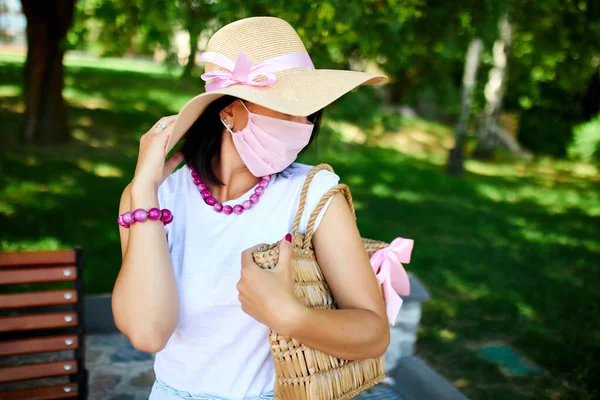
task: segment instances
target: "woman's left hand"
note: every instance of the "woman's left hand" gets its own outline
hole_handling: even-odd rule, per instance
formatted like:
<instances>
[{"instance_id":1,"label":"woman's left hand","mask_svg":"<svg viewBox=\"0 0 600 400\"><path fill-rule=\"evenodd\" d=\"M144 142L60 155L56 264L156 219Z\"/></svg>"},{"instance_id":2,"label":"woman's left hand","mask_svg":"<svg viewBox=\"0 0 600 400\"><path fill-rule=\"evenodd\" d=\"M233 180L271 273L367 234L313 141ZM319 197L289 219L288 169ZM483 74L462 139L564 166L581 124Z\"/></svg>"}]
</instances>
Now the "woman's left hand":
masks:
<instances>
[{"instance_id":1,"label":"woman's left hand","mask_svg":"<svg viewBox=\"0 0 600 400\"><path fill-rule=\"evenodd\" d=\"M243 311L255 319L282 334L289 329L289 323L296 320L295 316L303 307L296 298L294 293L293 278L291 272L292 245L287 239L291 240L291 235L287 235L285 239L281 240L279 247L279 259L275 269L263 269L254 262L252 254L263 245L257 245L242 252L242 263L241 278L237 285L239 296Z\"/></svg>"}]
</instances>

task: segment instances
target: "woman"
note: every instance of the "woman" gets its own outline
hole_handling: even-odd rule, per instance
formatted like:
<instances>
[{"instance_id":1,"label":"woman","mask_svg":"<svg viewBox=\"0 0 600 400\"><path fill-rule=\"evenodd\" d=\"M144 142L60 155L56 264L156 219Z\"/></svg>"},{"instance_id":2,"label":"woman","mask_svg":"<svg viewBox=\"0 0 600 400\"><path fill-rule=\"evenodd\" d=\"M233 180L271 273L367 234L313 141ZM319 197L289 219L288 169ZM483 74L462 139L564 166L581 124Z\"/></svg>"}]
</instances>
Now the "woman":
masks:
<instances>
[{"instance_id":1,"label":"woman","mask_svg":"<svg viewBox=\"0 0 600 400\"><path fill-rule=\"evenodd\" d=\"M323 107L361 84L374 84L386 81L384 76L352 71L315 70L297 33L286 21L271 17L253 17L230 23L214 34L201 58L206 63L206 92L192 99L176 117L164 117L142 137L134 180L122 193L119 218L123 263L113 291L113 311L116 324L138 350L155 353L156 380L150 399L202 398L219 399L255 399L272 397L275 375L267 336L269 327L317 349L344 359L362 359L382 356L390 340L385 307L354 220L344 198L337 194L318 216L313 243L318 261L340 310L307 309L295 299L290 268L292 221L298 206L300 190L310 167L295 163L296 156L316 137ZM309 189L306 211L301 220L301 234L306 228L308 216L324 193L339 182L335 174L319 171ZM281 240L279 264L272 270L263 270L254 263L251 254L261 243L271 243ZM165 162L165 155L183 137L182 149ZM183 160L186 166L172 173ZM170 209L162 214L153 208Z\"/></svg>"}]
</instances>

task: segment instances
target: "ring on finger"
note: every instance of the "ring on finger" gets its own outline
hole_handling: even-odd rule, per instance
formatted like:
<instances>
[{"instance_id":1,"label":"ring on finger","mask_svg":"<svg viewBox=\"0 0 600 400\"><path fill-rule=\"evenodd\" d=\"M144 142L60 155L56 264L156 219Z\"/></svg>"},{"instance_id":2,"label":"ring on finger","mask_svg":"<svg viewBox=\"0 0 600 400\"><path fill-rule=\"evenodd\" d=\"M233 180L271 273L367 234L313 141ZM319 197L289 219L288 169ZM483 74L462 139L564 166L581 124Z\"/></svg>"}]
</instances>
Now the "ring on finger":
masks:
<instances>
[{"instance_id":1,"label":"ring on finger","mask_svg":"<svg viewBox=\"0 0 600 400\"><path fill-rule=\"evenodd\" d=\"M168 125L163 122L160 122L157 124L157 128L161 130L161 131L165 129L166 129L167 126Z\"/></svg>"}]
</instances>

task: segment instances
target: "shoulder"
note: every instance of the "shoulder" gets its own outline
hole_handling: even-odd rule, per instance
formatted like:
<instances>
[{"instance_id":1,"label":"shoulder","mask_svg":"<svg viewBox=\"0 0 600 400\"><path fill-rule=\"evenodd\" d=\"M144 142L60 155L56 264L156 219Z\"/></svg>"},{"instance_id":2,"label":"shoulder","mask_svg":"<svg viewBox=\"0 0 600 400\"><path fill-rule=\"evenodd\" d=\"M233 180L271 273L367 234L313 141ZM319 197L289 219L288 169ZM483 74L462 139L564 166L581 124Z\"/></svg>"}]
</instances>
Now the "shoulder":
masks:
<instances>
[{"instance_id":1,"label":"shoulder","mask_svg":"<svg viewBox=\"0 0 600 400\"><path fill-rule=\"evenodd\" d=\"M299 229L303 235L306 231L306 227L310 216L319 202L328 191L339 183L340 177L332 172L325 170L320 170L314 177L309 186L306 196L306 202L301 217ZM282 177L277 179L288 180L289 184L293 186L293 191L296 197L294 210L300 206L301 189L305 181L308 174L312 170L313 166L297 163L295 163L282 172ZM330 202L329 200L318 215L316 227L317 226Z\"/></svg>"}]
</instances>

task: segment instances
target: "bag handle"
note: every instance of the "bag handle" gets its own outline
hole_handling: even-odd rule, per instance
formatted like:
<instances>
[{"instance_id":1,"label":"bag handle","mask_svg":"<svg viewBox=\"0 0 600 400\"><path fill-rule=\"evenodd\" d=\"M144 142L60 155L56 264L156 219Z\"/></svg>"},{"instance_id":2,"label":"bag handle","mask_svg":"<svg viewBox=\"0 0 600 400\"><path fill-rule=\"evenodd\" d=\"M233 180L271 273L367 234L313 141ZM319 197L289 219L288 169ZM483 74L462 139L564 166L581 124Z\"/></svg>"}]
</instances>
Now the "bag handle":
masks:
<instances>
[{"instance_id":1,"label":"bag handle","mask_svg":"<svg viewBox=\"0 0 600 400\"><path fill-rule=\"evenodd\" d=\"M292 233L293 237L297 237L299 234L299 226L302 215L306 206L307 197L308 191L309 186L315 176L319 171L326 170L333 173L333 168L327 164L324 163L314 166L308 173L300 193L300 199L298 209L295 217L293 223L292 229Z\"/></svg>"},{"instance_id":2,"label":"bag handle","mask_svg":"<svg viewBox=\"0 0 600 400\"><path fill-rule=\"evenodd\" d=\"M314 226L318 216L328 201L338 193L343 193L353 216L356 219L355 209L353 203L352 196L349 187L345 184L338 184L325 193L315 207L310 216L308 224L307 223L306 233L303 244L303 248L308 248L311 244L314 231Z\"/></svg>"}]
</instances>

